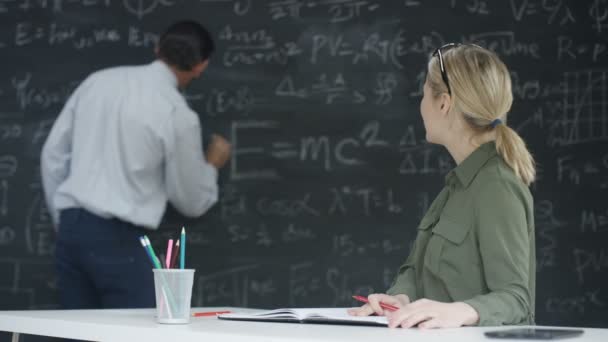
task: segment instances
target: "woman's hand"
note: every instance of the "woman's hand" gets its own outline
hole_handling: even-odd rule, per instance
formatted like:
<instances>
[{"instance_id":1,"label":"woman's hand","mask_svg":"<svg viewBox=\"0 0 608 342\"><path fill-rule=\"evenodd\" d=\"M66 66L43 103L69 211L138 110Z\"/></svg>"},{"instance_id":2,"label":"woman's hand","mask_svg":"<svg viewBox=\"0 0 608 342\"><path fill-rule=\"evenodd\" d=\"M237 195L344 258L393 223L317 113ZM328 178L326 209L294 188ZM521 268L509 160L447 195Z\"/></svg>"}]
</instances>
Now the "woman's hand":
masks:
<instances>
[{"instance_id":1,"label":"woman's hand","mask_svg":"<svg viewBox=\"0 0 608 342\"><path fill-rule=\"evenodd\" d=\"M348 313L353 316L368 316L374 314L380 315L384 315L385 309L380 306L380 302L402 308L410 303L409 297L407 295L401 294L394 296L389 295L385 294L372 294L367 297L369 302L366 304L358 308L353 308L348 310Z\"/></svg>"},{"instance_id":2,"label":"woman's hand","mask_svg":"<svg viewBox=\"0 0 608 342\"><path fill-rule=\"evenodd\" d=\"M387 316L390 328L400 327L405 328L410 328L416 326L423 329L434 328L450 328L459 327L465 325L473 325L478 322L479 316L476 310L468 304L462 302L448 303L439 302L426 299L421 299L403 307L397 311L391 312L387 311L386 316Z\"/></svg>"}]
</instances>

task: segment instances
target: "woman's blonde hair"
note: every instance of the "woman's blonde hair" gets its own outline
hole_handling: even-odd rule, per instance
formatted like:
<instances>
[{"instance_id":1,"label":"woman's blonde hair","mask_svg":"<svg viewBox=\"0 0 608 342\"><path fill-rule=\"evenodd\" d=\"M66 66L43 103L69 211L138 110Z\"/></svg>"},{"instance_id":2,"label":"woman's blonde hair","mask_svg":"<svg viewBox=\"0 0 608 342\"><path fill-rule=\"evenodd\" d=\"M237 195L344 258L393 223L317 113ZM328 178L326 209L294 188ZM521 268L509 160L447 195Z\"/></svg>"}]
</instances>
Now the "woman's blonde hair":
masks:
<instances>
[{"instance_id":1,"label":"woman's blonde hair","mask_svg":"<svg viewBox=\"0 0 608 342\"><path fill-rule=\"evenodd\" d=\"M535 180L535 163L522 138L511 128L507 124L507 115L511 107L513 99L510 74L506 66L495 53L475 45L465 44L441 51L444 65L444 69L447 74L453 103L452 109L462 114L465 120L476 133L481 134L494 130L496 134L496 150L506 163L527 186ZM438 57L434 57L429 60L427 81L435 97L443 93L448 93L448 89L442 78Z\"/></svg>"}]
</instances>

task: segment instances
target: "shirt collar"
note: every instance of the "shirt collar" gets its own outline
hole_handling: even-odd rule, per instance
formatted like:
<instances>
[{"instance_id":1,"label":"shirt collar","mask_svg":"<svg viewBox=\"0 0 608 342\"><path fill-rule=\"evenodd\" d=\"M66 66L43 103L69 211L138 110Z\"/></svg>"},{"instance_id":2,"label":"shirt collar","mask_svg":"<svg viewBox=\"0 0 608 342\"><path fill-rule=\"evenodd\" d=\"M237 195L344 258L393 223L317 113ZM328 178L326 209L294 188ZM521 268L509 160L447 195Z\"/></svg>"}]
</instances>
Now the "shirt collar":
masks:
<instances>
[{"instance_id":1,"label":"shirt collar","mask_svg":"<svg viewBox=\"0 0 608 342\"><path fill-rule=\"evenodd\" d=\"M467 158L451 171L447 174L445 180L447 185L453 185L457 179L464 188L468 187L479 171L486 163L492 157L497 155L496 147L494 141L491 141L483 144L470 154Z\"/></svg>"},{"instance_id":2,"label":"shirt collar","mask_svg":"<svg viewBox=\"0 0 608 342\"><path fill-rule=\"evenodd\" d=\"M164 81L169 82L172 86L177 87L178 85L178 81L176 76L166 63L160 60L156 60L150 64L150 67L156 75L157 75Z\"/></svg>"}]
</instances>

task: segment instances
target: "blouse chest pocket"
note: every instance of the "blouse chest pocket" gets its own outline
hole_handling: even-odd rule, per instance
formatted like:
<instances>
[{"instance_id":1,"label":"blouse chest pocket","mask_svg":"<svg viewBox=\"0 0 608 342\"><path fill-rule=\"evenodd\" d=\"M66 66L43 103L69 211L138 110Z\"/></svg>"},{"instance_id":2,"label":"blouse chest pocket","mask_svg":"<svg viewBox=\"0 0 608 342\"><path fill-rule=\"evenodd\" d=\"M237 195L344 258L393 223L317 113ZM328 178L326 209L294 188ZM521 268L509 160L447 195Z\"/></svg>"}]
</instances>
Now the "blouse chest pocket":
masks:
<instances>
[{"instance_id":1,"label":"blouse chest pocket","mask_svg":"<svg viewBox=\"0 0 608 342\"><path fill-rule=\"evenodd\" d=\"M479 270L480 263L478 250L473 238L468 234L473 234L470 224L461 223L442 216L430 233L432 233L428 243L425 258L425 265L430 271L439 276L448 274L457 275L467 275L474 271L475 268Z\"/></svg>"}]
</instances>

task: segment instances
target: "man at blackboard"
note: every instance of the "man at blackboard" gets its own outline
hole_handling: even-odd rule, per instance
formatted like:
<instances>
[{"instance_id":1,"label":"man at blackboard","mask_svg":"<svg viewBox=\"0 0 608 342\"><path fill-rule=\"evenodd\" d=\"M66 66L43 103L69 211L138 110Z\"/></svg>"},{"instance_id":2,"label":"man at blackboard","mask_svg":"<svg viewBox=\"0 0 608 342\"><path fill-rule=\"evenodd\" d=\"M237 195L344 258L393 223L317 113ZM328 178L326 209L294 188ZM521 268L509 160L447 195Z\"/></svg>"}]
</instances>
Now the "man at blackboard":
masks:
<instances>
[{"instance_id":1,"label":"man at blackboard","mask_svg":"<svg viewBox=\"0 0 608 342\"><path fill-rule=\"evenodd\" d=\"M178 91L202 74L214 49L214 43L208 31L197 22L183 21L172 25L161 35L157 49L158 60L146 65L117 67L95 72L82 82L71 96L54 124L42 150L41 169L44 190L49 211L58 229L56 259L61 303L65 309L144 307L154 307L154 292L151 268L138 237L159 226L168 201L184 215L194 217L204 214L218 199L217 169L223 167L229 157L231 145L223 138L214 134L207 151L203 151L199 118Z\"/></svg>"}]
</instances>

